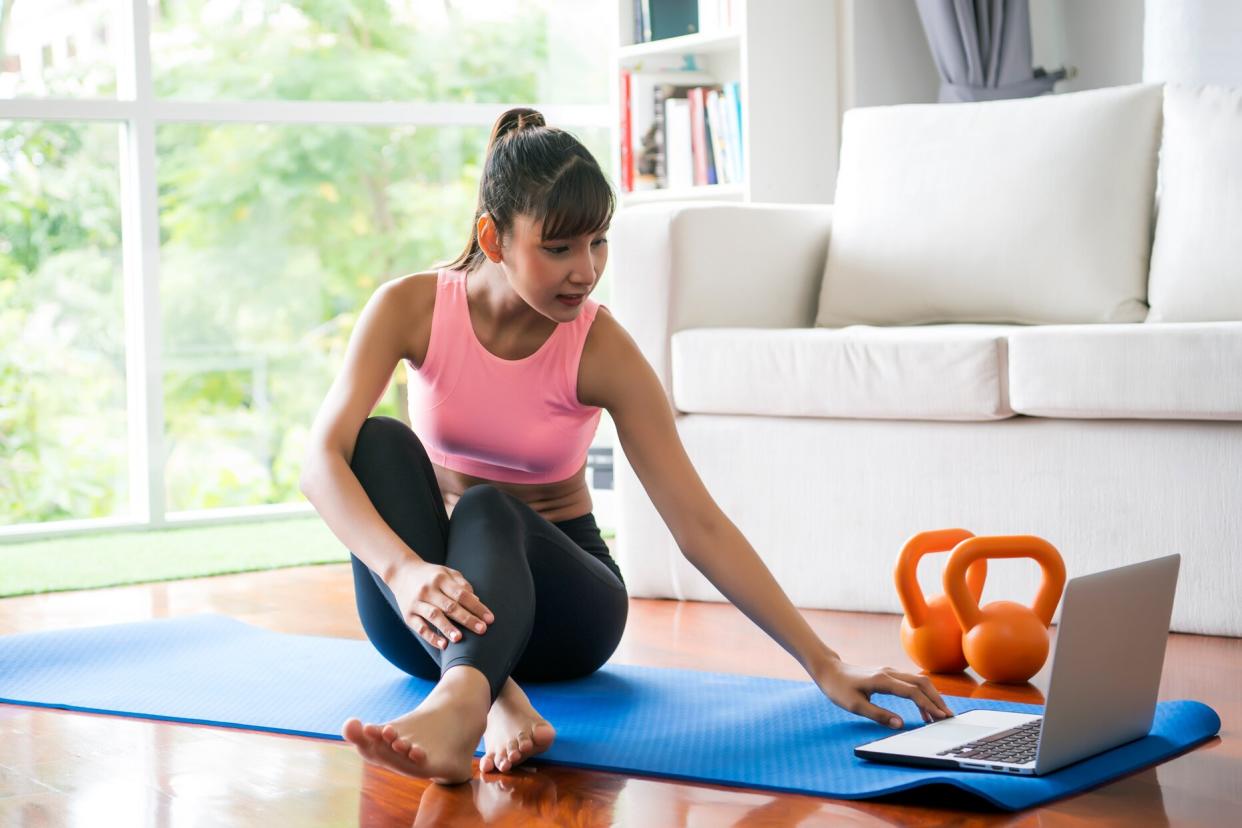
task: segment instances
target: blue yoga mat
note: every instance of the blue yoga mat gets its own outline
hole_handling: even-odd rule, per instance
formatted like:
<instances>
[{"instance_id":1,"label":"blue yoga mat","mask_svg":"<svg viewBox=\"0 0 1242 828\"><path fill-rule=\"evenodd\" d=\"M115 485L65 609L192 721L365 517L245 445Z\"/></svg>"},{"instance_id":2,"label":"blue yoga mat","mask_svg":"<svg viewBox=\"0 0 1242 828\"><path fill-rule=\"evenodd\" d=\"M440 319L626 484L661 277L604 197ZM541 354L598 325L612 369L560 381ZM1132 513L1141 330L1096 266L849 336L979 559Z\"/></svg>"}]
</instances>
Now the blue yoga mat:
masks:
<instances>
[{"instance_id":1,"label":"blue yoga mat","mask_svg":"<svg viewBox=\"0 0 1242 828\"><path fill-rule=\"evenodd\" d=\"M856 759L852 747L893 731L837 708L810 682L609 663L592 676L568 682L523 685L533 704L559 731L553 747L529 761L851 799L867 798L936 783L955 785L1009 811L1025 808L1081 791L1183 752L1217 734L1221 720L1211 708L1197 701L1160 701L1151 735L1038 779L885 765ZM430 691L433 682L411 677L390 664L365 640L282 634L214 613L176 618L0 637L0 701L12 703L338 739L347 717L383 723L411 709ZM945 696L956 713L976 708L1040 713L1039 706ZM903 715L909 728L922 724L912 701L879 694L872 700Z\"/></svg>"}]
</instances>

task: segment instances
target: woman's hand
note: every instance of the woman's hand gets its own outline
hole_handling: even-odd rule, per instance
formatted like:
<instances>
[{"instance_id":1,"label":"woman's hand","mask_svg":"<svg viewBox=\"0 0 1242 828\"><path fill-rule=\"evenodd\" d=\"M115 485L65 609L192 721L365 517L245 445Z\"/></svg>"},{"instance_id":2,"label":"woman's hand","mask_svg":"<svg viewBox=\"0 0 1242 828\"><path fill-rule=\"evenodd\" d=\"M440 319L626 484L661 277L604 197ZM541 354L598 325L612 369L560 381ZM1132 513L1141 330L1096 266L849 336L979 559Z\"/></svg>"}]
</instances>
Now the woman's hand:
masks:
<instances>
[{"instance_id":1,"label":"woman's hand","mask_svg":"<svg viewBox=\"0 0 1242 828\"><path fill-rule=\"evenodd\" d=\"M900 729L902 725L901 717L870 702L871 693L883 693L906 697L916 702L925 723L956 715L950 709L927 677L898 671L888 667L876 668L860 667L838 660L819 670L813 677L819 687L829 699L846 710L895 729Z\"/></svg>"},{"instance_id":2,"label":"woman's hand","mask_svg":"<svg viewBox=\"0 0 1242 828\"><path fill-rule=\"evenodd\" d=\"M445 566L433 564L419 559L403 563L387 583L396 598L406 624L428 642L441 650L449 646L445 636L455 642L461 640L461 632L449 619L456 620L481 635L486 631L486 625L494 622L494 616L475 594L471 586L459 571Z\"/></svg>"}]
</instances>

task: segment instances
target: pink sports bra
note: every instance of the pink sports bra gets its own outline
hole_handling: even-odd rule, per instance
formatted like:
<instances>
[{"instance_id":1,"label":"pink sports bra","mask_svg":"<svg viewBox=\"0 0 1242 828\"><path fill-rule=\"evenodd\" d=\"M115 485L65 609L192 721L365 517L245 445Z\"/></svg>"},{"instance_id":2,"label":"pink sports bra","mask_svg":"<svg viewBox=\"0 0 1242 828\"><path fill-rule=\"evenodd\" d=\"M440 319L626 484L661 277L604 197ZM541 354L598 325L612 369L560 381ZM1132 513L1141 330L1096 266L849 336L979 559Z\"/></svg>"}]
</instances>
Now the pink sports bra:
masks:
<instances>
[{"instance_id":1,"label":"pink sports bra","mask_svg":"<svg viewBox=\"0 0 1242 828\"><path fill-rule=\"evenodd\" d=\"M412 426L434 464L474 476L509 483L547 483L568 479L583 466L603 409L580 404L577 397L577 377L583 345L600 303L586 297L576 320L559 324L538 351L523 359L507 360L490 353L479 341L472 326L467 300L465 271L440 268L437 278L437 290L427 354L417 371L407 362L409 415Z\"/></svg>"}]
</instances>

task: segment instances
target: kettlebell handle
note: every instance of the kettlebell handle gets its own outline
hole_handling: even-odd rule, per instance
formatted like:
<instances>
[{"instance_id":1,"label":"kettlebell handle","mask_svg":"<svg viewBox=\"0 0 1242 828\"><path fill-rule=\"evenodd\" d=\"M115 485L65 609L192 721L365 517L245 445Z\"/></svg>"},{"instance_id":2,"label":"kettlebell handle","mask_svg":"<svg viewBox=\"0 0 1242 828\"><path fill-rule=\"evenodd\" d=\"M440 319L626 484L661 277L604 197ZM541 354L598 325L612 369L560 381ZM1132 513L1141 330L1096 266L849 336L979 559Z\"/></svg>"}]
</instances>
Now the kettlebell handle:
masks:
<instances>
[{"instance_id":1,"label":"kettlebell handle","mask_svg":"<svg viewBox=\"0 0 1242 828\"><path fill-rule=\"evenodd\" d=\"M917 578L917 566L922 556L928 553L945 552L952 550L963 541L974 536L969 530L957 528L921 532L910 538L902 548L894 574L896 588L906 616L913 627L921 627L926 621L928 608L926 600ZM986 560L979 560L976 565L969 567L966 575L969 588L977 602L982 594L987 568Z\"/></svg>"},{"instance_id":2,"label":"kettlebell handle","mask_svg":"<svg viewBox=\"0 0 1242 828\"><path fill-rule=\"evenodd\" d=\"M962 541L955 547L943 572L943 583L945 591L964 631L968 631L978 624L981 617L979 599L968 592L965 577L968 567L980 560L994 558L1032 558L1041 565L1042 580L1031 609L1046 628L1050 626L1054 612L1060 600L1066 580L1065 566L1061 556L1054 546L1040 537L1029 535L1008 536L975 536Z\"/></svg>"}]
</instances>

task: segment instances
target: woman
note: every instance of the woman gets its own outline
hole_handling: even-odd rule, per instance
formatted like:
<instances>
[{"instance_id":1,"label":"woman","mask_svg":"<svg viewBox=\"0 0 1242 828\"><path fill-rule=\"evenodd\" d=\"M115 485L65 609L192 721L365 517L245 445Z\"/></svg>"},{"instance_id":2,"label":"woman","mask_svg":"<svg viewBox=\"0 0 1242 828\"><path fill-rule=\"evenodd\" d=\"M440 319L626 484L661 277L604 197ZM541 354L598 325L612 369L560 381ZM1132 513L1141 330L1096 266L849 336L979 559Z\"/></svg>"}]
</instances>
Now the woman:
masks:
<instances>
[{"instance_id":1,"label":"woman","mask_svg":"<svg viewBox=\"0 0 1242 828\"><path fill-rule=\"evenodd\" d=\"M546 126L539 112L518 107L503 114L492 129L470 244L449 266L396 279L377 288L360 315L340 372L317 415L301 488L351 553L358 610L366 634L384 656L403 671L438 682L419 707L384 725L349 718L342 733L364 758L416 777L454 784L471 778L473 752L482 736L486 750L479 769L506 771L551 746L556 729L535 710L515 680L546 681L585 676L604 664L620 641L629 607L624 581L598 531L585 478L585 458L603 408L609 411L626 455L686 557L733 602L798 660L829 699L850 711L886 724L900 721L868 700L877 691L915 700L926 722L952 715L927 677L847 665L814 634L748 543L707 492L680 443L664 390L635 343L604 306L589 298L605 267L614 194L593 156L569 133ZM416 368L418 380L410 385L413 430L393 418L368 416L402 358Z\"/></svg>"}]
</instances>

